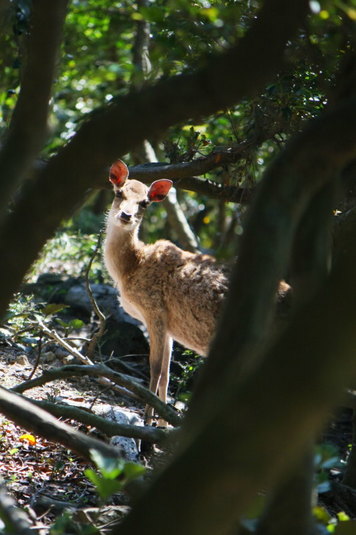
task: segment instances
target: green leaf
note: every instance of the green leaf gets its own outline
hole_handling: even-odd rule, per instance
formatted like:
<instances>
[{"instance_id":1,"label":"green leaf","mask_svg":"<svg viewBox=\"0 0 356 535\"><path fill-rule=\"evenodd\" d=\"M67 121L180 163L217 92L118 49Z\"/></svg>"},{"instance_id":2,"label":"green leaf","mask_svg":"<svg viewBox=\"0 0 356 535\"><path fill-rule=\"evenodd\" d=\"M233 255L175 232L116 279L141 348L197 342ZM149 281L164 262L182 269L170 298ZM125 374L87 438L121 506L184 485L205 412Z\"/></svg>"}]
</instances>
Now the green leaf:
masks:
<instances>
[{"instance_id":1,"label":"green leaf","mask_svg":"<svg viewBox=\"0 0 356 535\"><path fill-rule=\"evenodd\" d=\"M129 481L138 477L144 474L146 470L145 467L137 463L129 462L128 461L125 465L124 469L124 473L126 477L126 480Z\"/></svg>"},{"instance_id":2,"label":"green leaf","mask_svg":"<svg viewBox=\"0 0 356 535\"><path fill-rule=\"evenodd\" d=\"M61 311L66 308L68 308L68 305L57 303L48 303L43 309L43 314L46 315L46 316L55 314Z\"/></svg>"},{"instance_id":3,"label":"green leaf","mask_svg":"<svg viewBox=\"0 0 356 535\"><path fill-rule=\"evenodd\" d=\"M114 479L123 473L125 463L123 459L115 458L108 457L103 455L97 450L91 448L90 453L93 460L101 474L108 479Z\"/></svg>"},{"instance_id":4,"label":"green leaf","mask_svg":"<svg viewBox=\"0 0 356 535\"><path fill-rule=\"evenodd\" d=\"M78 329L82 328L85 324L82 320L78 319L72 319L68 324L68 326L74 329Z\"/></svg>"},{"instance_id":5,"label":"green leaf","mask_svg":"<svg viewBox=\"0 0 356 535\"><path fill-rule=\"evenodd\" d=\"M112 480L113 479L108 479L99 475L94 471L90 469L86 469L84 473L89 480L94 484L99 495L102 500L106 500L112 495L122 489L123 485L123 482L116 479Z\"/></svg>"}]
</instances>

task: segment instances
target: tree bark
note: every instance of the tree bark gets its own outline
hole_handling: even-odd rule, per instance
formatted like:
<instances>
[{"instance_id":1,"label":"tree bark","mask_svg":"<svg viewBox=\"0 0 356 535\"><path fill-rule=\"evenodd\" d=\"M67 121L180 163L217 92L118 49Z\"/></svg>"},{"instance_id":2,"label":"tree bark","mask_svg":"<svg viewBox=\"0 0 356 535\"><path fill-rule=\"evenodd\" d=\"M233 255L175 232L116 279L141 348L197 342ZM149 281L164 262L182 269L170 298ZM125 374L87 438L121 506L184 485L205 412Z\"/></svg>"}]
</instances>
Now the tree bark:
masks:
<instances>
[{"instance_id":1,"label":"tree bark","mask_svg":"<svg viewBox=\"0 0 356 535\"><path fill-rule=\"evenodd\" d=\"M352 123L356 118L356 99L351 99L308 124L305 130L288 144L285 150L269 167L256 195L239 249L239 257L232 279L226 307L220 321L220 328L213 342L209 360L202 373L191 403L190 418L201 416L201 407L206 411L214 407L214 400L219 390L219 385L229 378L234 362L234 374L250 373L258 361L267 341L273 315L276 291L289 266L294 236L311 201L356 154L356 137ZM234 317L228 317L226 311L229 306L234 306ZM230 343L226 352L219 351L227 339Z\"/></svg>"},{"instance_id":2,"label":"tree bark","mask_svg":"<svg viewBox=\"0 0 356 535\"><path fill-rule=\"evenodd\" d=\"M278 485L267 506L264 514L260 520L256 535L312 535L314 528L311 512L311 501L314 472L314 451L313 444L307 447L308 451L304 454L299 462L294 466L291 474Z\"/></svg>"},{"instance_id":3,"label":"tree bark","mask_svg":"<svg viewBox=\"0 0 356 535\"><path fill-rule=\"evenodd\" d=\"M325 281L330 267L331 243L331 215L334 204L336 187L334 180L324 186L320 192L312 199L298 227L294 241L291 269L291 282L293 290L293 308L299 308L309 301ZM311 510L312 502L312 489L314 473L313 461L314 457L314 440L307 448L300 460L280 485L269 490L270 498L257 531L257 535L283 535L287 532L291 535L310 535L314 529Z\"/></svg>"},{"instance_id":4,"label":"tree bark","mask_svg":"<svg viewBox=\"0 0 356 535\"><path fill-rule=\"evenodd\" d=\"M52 86L67 7L68 0L34 0L30 22L30 31L27 44L21 80L21 87L16 106L9 127L8 133L0 153L0 221L4 214L9 199L28 172L38 154L46 137L47 131L47 117Z\"/></svg>"}]
</instances>

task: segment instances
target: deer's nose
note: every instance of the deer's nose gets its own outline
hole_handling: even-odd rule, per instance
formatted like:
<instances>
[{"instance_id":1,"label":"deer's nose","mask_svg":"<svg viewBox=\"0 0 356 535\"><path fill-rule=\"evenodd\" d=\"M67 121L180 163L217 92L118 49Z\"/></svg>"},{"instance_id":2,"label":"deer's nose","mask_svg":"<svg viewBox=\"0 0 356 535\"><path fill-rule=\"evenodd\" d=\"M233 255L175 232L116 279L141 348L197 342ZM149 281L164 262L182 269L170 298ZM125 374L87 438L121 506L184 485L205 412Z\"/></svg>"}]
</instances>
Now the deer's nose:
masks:
<instances>
[{"instance_id":1,"label":"deer's nose","mask_svg":"<svg viewBox=\"0 0 356 535\"><path fill-rule=\"evenodd\" d=\"M125 220L123 221L129 222L131 220L132 216L132 214L130 214L124 211L121 211L120 215L120 219Z\"/></svg>"}]
</instances>

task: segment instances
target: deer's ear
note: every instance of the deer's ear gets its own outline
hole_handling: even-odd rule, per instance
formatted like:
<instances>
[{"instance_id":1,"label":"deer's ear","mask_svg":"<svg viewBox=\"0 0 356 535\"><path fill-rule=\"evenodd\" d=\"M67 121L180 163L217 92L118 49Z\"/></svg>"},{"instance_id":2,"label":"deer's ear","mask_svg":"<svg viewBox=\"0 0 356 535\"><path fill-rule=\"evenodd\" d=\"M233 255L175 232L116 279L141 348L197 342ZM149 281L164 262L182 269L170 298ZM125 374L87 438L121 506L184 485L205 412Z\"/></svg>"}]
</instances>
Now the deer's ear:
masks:
<instances>
[{"instance_id":1,"label":"deer's ear","mask_svg":"<svg viewBox=\"0 0 356 535\"><path fill-rule=\"evenodd\" d=\"M164 200L167 195L173 184L172 180L164 179L159 179L161 180L154 181L151 185L148 191L148 197L151 202L159 202Z\"/></svg>"},{"instance_id":2,"label":"deer's ear","mask_svg":"<svg viewBox=\"0 0 356 535\"><path fill-rule=\"evenodd\" d=\"M129 174L129 172L128 168L124 162L120 160L118 160L110 167L109 178L109 179L115 186L122 187L126 180Z\"/></svg>"}]
</instances>

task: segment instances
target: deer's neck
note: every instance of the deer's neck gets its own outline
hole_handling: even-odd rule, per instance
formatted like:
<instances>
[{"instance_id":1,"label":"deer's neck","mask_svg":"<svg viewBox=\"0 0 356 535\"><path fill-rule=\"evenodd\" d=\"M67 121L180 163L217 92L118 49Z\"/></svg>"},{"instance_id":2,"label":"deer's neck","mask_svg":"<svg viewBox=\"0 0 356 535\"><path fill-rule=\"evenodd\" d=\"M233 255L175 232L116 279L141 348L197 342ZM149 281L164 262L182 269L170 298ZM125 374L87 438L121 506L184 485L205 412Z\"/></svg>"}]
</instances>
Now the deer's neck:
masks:
<instances>
[{"instance_id":1,"label":"deer's neck","mask_svg":"<svg viewBox=\"0 0 356 535\"><path fill-rule=\"evenodd\" d=\"M139 261L140 251L144 245L138 238L138 227L132 230L121 229L115 225L110 223L110 215L108 220L106 237L104 251L105 262L108 270L113 279L119 284L124 279L130 276L137 266Z\"/></svg>"}]
</instances>

